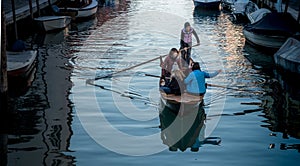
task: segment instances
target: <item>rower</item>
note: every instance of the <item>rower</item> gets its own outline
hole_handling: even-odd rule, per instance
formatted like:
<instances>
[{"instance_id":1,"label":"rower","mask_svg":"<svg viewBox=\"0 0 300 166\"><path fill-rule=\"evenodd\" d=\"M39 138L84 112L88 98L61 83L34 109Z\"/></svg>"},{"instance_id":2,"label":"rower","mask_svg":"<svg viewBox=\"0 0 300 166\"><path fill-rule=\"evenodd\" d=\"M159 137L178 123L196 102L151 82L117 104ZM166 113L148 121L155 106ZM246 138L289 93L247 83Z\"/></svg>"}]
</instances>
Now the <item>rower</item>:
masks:
<instances>
[{"instance_id":1,"label":"rower","mask_svg":"<svg viewBox=\"0 0 300 166\"><path fill-rule=\"evenodd\" d=\"M186 64L188 64L190 63L191 53L192 39L193 35L194 35L197 41L197 45L200 45L200 40L196 32L191 26L189 22L187 22L184 24L184 28L181 31L180 49L181 49L182 58L185 60Z\"/></svg>"},{"instance_id":2,"label":"rower","mask_svg":"<svg viewBox=\"0 0 300 166\"><path fill-rule=\"evenodd\" d=\"M162 72L162 77L160 85L160 90L161 90L168 94L175 94L180 95L182 90L183 90L184 86L183 82L185 77L184 73L182 72L180 68L181 64L179 54L180 54L178 50L176 48L172 48L169 53L169 54L165 59L163 62L161 58L161 62Z\"/></svg>"}]
</instances>

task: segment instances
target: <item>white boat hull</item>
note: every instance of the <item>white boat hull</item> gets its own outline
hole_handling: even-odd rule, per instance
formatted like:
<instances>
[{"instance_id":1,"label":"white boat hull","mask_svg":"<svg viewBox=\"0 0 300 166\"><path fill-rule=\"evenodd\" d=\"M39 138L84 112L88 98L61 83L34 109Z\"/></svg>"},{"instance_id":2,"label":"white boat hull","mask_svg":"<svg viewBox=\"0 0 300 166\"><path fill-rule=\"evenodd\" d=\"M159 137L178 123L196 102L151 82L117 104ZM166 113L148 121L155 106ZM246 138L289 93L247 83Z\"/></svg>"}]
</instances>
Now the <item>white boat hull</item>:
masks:
<instances>
[{"instance_id":1,"label":"white boat hull","mask_svg":"<svg viewBox=\"0 0 300 166\"><path fill-rule=\"evenodd\" d=\"M76 14L75 18L83 18L90 17L96 14L98 7L98 1L96 0L92 0L92 2L88 5L86 7L80 8L63 7L60 8L60 10L66 12L70 11L72 12L76 12Z\"/></svg>"},{"instance_id":2,"label":"white boat hull","mask_svg":"<svg viewBox=\"0 0 300 166\"><path fill-rule=\"evenodd\" d=\"M82 8L79 10L78 11L78 16L77 14L76 18L80 18L89 17L95 15L97 11L98 7L98 2L95 0L93 0L91 4L86 7Z\"/></svg>"},{"instance_id":3,"label":"white boat hull","mask_svg":"<svg viewBox=\"0 0 300 166\"><path fill-rule=\"evenodd\" d=\"M243 32L245 37L249 42L254 44L260 46L273 49L279 49L286 40L286 37L280 36L270 36L266 35L256 34L252 32L250 32L244 29Z\"/></svg>"},{"instance_id":4,"label":"white boat hull","mask_svg":"<svg viewBox=\"0 0 300 166\"><path fill-rule=\"evenodd\" d=\"M37 54L37 51L30 50L32 51L15 52L11 52L7 51L7 69L8 75L12 77L16 77L26 75L27 71L28 72L36 58Z\"/></svg>"},{"instance_id":5,"label":"white boat hull","mask_svg":"<svg viewBox=\"0 0 300 166\"><path fill-rule=\"evenodd\" d=\"M71 17L69 16L45 16L41 17L35 18L35 20L41 28L45 31L50 31L60 29L62 29L66 27L70 24L71 21Z\"/></svg>"}]
</instances>

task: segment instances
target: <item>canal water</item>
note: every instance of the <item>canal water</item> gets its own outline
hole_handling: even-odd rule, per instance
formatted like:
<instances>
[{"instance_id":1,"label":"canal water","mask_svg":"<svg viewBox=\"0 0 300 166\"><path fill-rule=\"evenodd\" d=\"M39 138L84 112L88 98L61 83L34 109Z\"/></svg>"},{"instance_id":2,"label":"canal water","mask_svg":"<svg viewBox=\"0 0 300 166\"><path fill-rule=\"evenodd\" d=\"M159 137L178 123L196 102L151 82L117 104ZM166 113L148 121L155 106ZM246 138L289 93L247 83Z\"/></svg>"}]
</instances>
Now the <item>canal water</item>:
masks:
<instances>
[{"instance_id":1,"label":"canal water","mask_svg":"<svg viewBox=\"0 0 300 166\"><path fill-rule=\"evenodd\" d=\"M11 99L11 109L15 111L14 116L9 119L7 132L0 137L8 148L8 154L1 159L9 165L82 165L168 165L172 164L181 165L221 165L282 165L300 163L300 93L296 76L276 69L271 54L259 50L245 42L242 30L244 25L234 23L230 14L224 11L211 11L195 9L191 0L174 0L170 1L160 0L134 0L132 1L118 1L108 6L99 8L96 18L80 23L73 23L67 30L46 34L35 34L27 39L27 43L33 48L38 50L37 67L31 87ZM215 78L207 79L208 83L219 85L219 87L208 87L203 108L207 116L199 137L216 137L222 140L220 144L205 143L201 145L198 152L191 152L189 148L184 151L169 151L169 147L164 144L161 132L161 120L159 115L160 99L158 91L158 78L146 75L160 75L159 59L108 78L110 74L166 54L173 47L178 48L180 31L187 20L198 34L201 42L200 46L192 48L192 58L200 63L202 69L211 72L222 68L222 73ZM89 79L95 79L92 85L88 83Z\"/></svg>"}]
</instances>

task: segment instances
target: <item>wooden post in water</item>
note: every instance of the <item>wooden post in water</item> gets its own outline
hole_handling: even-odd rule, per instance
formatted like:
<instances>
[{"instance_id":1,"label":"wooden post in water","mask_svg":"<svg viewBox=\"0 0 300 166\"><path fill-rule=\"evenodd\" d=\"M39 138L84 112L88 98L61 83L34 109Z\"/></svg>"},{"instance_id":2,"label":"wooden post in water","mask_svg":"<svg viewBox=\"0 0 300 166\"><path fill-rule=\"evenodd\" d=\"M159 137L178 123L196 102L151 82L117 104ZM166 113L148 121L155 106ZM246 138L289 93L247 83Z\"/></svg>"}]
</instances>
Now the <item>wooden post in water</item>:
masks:
<instances>
[{"instance_id":1,"label":"wooden post in water","mask_svg":"<svg viewBox=\"0 0 300 166\"><path fill-rule=\"evenodd\" d=\"M37 14L38 18L40 15L40 11L39 0L36 0Z\"/></svg>"},{"instance_id":2,"label":"wooden post in water","mask_svg":"<svg viewBox=\"0 0 300 166\"><path fill-rule=\"evenodd\" d=\"M1 44L0 67L0 117L0 144L0 165L7 165L7 147L8 139L7 134L5 134L4 128L8 126L5 124L6 120L5 119L8 108L8 95L7 90L8 92L7 77L7 70L6 45L6 23L4 9L5 8L1 7Z\"/></svg>"},{"instance_id":3,"label":"wooden post in water","mask_svg":"<svg viewBox=\"0 0 300 166\"><path fill-rule=\"evenodd\" d=\"M15 11L16 13L15 8L15 1L13 0L11 0L12 9L13 17L14 30L15 34L15 40L18 40L18 36L17 25L16 15Z\"/></svg>"},{"instance_id":4,"label":"wooden post in water","mask_svg":"<svg viewBox=\"0 0 300 166\"><path fill-rule=\"evenodd\" d=\"M28 0L29 2L30 16L31 19L35 18L33 17L33 13L32 0Z\"/></svg>"},{"instance_id":5,"label":"wooden post in water","mask_svg":"<svg viewBox=\"0 0 300 166\"><path fill-rule=\"evenodd\" d=\"M0 161L0 165L7 165L7 147L8 139L7 134L2 134L1 132L3 131L0 131L0 156L1 160Z\"/></svg>"},{"instance_id":6,"label":"wooden post in water","mask_svg":"<svg viewBox=\"0 0 300 166\"><path fill-rule=\"evenodd\" d=\"M284 13L287 13L288 12L289 0L286 0L285 8Z\"/></svg>"},{"instance_id":7,"label":"wooden post in water","mask_svg":"<svg viewBox=\"0 0 300 166\"><path fill-rule=\"evenodd\" d=\"M8 110L8 91L7 74L7 66L6 47L6 25L5 14L2 6L1 19L1 51L0 70L0 114L2 114Z\"/></svg>"},{"instance_id":8,"label":"wooden post in water","mask_svg":"<svg viewBox=\"0 0 300 166\"><path fill-rule=\"evenodd\" d=\"M298 14L297 21L299 24L300 18L300 6L299 4L299 9Z\"/></svg>"}]
</instances>

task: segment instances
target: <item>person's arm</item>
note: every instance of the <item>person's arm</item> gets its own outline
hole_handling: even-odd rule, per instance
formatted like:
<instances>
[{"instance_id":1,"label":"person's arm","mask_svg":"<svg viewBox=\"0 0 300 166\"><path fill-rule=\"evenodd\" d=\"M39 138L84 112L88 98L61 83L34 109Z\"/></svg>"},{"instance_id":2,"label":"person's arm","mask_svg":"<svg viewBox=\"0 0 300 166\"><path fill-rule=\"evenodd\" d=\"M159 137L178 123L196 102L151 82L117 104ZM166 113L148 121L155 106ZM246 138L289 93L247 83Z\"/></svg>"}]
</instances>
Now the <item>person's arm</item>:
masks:
<instances>
[{"instance_id":1,"label":"person's arm","mask_svg":"<svg viewBox=\"0 0 300 166\"><path fill-rule=\"evenodd\" d=\"M166 69L168 61L168 56L163 60L165 61L162 61L160 65L162 68L162 69Z\"/></svg>"},{"instance_id":2,"label":"person's arm","mask_svg":"<svg viewBox=\"0 0 300 166\"><path fill-rule=\"evenodd\" d=\"M200 40L195 30L193 30L193 34L195 37L197 41L197 44L201 45L200 44Z\"/></svg>"},{"instance_id":3,"label":"person's arm","mask_svg":"<svg viewBox=\"0 0 300 166\"><path fill-rule=\"evenodd\" d=\"M215 73L210 73L204 72L205 79L206 78L212 78L218 75L222 70L218 70L218 71L213 72Z\"/></svg>"}]
</instances>

